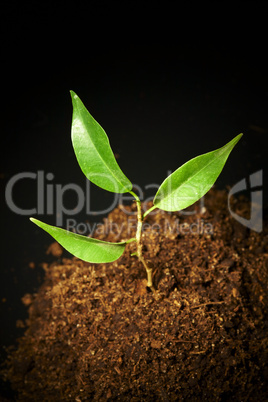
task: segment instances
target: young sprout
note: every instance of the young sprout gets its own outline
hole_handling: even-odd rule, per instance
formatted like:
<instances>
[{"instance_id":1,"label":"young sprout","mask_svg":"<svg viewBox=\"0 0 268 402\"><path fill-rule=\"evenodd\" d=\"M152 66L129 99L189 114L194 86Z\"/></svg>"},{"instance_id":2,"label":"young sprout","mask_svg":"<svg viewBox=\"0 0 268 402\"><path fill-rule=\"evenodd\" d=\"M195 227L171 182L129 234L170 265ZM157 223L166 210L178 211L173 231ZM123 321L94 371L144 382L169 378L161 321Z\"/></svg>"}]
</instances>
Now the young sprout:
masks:
<instances>
[{"instance_id":1,"label":"young sprout","mask_svg":"<svg viewBox=\"0 0 268 402\"><path fill-rule=\"evenodd\" d=\"M142 215L141 202L138 196L132 191L133 185L121 170L110 147L109 140L104 130L93 118L77 95L71 90L73 107L72 130L72 142L75 154L82 171L89 180L98 186L108 191L116 193L129 193L134 197L137 207L137 222L136 237L128 240L117 243L108 242L80 235L42 222L34 218L29 219L47 232L67 250L75 256L85 261L93 263L107 263L117 260L123 253L127 243L136 241L136 254L139 260L143 265L147 273L147 286L153 290L152 268L149 267L142 253L142 242L141 237L143 220L155 207L165 211L178 211L186 208L197 201L208 192L215 182L223 168L229 155L233 148L240 139L242 134L238 135L221 148L196 157L188 161L166 178L159 188L154 198L152 207Z\"/></svg>"}]
</instances>

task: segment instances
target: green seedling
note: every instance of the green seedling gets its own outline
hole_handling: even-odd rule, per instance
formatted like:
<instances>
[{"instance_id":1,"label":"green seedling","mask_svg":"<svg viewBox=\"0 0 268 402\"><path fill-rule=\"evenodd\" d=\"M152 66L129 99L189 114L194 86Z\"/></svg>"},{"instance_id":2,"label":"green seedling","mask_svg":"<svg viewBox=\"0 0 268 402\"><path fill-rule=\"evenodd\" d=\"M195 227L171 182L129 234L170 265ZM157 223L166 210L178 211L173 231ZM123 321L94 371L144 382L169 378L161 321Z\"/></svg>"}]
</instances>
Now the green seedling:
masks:
<instances>
[{"instance_id":1,"label":"green seedling","mask_svg":"<svg viewBox=\"0 0 268 402\"><path fill-rule=\"evenodd\" d=\"M240 139L242 134L238 135L221 148L196 157L188 161L167 177L160 186L154 198L152 207L142 215L140 198L133 192L133 185L121 170L114 156L107 136L104 130L93 118L77 95L71 90L73 107L72 130L72 142L75 154L82 171L91 182L105 190L116 193L130 193L136 201L137 209L137 226L135 238L116 243L108 242L76 234L57 227L52 226L30 217L30 220L47 232L67 250L75 256L85 261L93 263L107 263L117 260L123 253L127 243L136 241L136 250L135 254L143 265L147 273L147 286L153 290L152 269L145 260L142 251L142 242L141 238L143 219L156 208L166 211L178 211L186 208L197 201L208 192L215 182L223 168L232 149Z\"/></svg>"}]
</instances>

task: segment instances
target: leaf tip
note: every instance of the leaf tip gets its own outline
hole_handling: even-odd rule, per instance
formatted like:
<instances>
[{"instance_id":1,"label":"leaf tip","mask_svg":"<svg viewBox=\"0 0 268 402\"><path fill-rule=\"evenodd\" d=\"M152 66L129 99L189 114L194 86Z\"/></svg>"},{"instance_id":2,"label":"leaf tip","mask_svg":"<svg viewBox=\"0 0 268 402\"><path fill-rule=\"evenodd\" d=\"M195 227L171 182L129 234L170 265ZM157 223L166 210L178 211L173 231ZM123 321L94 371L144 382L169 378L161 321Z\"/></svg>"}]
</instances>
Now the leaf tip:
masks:
<instances>
[{"instance_id":1,"label":"leaf tip","mask_svg":"<svg viewBox=\"0 0 268 402\"><path fill-rule=\"evenodd\" d=\"M77 95L73 90L70 90L70 94L72 99L73 100L79 97Z\"/></svg>"},{"instance_id":2,"label":"leaf tip","mask_svg":"<svg viewBox=\"0 0 268 402\"><path fill-rule=\"evenodd\" d=\"M31 222L38 226L40 226L40 221L39 220L32 217L29 218Z\"/></svg>"},{"instance_id":3,"label":"leaf tip","mask_svg":"<svg viewBox=\"0 0 268 402\"><path fill-rule=\"evenodd\" d=\"M243 133L238 134L236 137L233 138L235 139L231 140L231 142L233 145L233 147L237 144L243 135Z\"/></svg>"}]
</instances>

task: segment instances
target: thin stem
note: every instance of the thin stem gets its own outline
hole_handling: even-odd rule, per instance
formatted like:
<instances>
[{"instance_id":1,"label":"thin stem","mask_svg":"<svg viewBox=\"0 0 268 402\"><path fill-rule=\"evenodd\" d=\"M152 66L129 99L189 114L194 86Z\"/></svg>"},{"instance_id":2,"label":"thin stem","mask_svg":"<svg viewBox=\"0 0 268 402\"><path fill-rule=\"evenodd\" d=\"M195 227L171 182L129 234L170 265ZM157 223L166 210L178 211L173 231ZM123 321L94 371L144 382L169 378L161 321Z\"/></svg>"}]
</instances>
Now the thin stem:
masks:
<instances>
[{"instance_id":1,"label":"thin stem","mask_svg":"<svg viewBox=\"0 0 268 402\"><path fill-rule=\"evenodd\" d=\"M152 273L152 268L149 267L143 256L142 251L142 244L141 240L142 228L142 222L143 220L141 206L141 202L139 198L134 192L130 191L130 192L134 197L136 199L137 209L137 228L136 233L137 251L137 255L141 263L142 263L146 270L147 274L147 286L153 291L155 291L154 286L153 288Z\"/></svg>"},{"instance_id":2,"label":"thin stem","mask_svg":"<svg viewBox=\"0 0 268 402\"><path fill-rule=\"evenodd\" d=\"M140 200L138 196L132 191L129 191L130 194L134 197L137 202L139 201L140 203Z\"/></svg>"},{"instance_id":3,"label":"thin stem","mask_svg":"<svg viewBox=\"0 0 268 402\"><path fill-rule=\"evenodd\" d=\"M143 219L152 211L156 208L158 208L154 205L144 213L143 218Z\"/></svg>"}]
</instances>

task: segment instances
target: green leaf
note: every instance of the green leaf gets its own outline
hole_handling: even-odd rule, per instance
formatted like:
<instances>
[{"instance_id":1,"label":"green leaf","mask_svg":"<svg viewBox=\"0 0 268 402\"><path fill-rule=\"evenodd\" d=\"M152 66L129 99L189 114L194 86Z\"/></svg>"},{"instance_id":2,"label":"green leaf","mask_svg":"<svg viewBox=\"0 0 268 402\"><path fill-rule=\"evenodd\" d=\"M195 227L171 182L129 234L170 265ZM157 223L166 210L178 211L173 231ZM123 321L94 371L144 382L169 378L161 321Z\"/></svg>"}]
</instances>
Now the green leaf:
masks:
<instances>
[{"instance_id":1,"label":"green leaf","mask_svg":"<svg viewBox=\"0 0 268 402\"><path fill-rule=\"evenodd\" d=\"M84 174L89 180L98 186L106 190L117 193L122 193L129 192L132 188L132 184L123 173L118 165L110 146L108 137L103 129L89 113L77 95L72 91L70 91L73 105L72 132L72 141L75 153L79 164Z\"/></svg>"},{"instance_id":2,"label":"green leaf","mask_svg":"<svg viewBox=\"0 0 268 402\"><path fill-rule=\"evenodd\" d=\"M154 206L160 209L168 211L177 211L186 208L194 203L207 193L213 185L221 172L228 157L233 148L243 135L240 134L223 147L216 150L196 157L187 162L166 178L159 188L154 199Z\"/></svg>"},{"instance_id":3,"label":"green leaf","mask_svg":"<svg viewBox=\"0 0 268 402\"><path fill-rule=\"evenodd\" d=\"M96 263L106 263L114 261L120 257L123 253L125 249L127 243L135 240L136 239L131 239L126 242L115 243L107 242L99 240L76 234L66 230L46 224L34 218L30 218L31 221L44 230L50 234L57 242L61 244L64 248L75 256L87 262Z\"/></svg>"}]
</instances>

